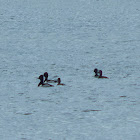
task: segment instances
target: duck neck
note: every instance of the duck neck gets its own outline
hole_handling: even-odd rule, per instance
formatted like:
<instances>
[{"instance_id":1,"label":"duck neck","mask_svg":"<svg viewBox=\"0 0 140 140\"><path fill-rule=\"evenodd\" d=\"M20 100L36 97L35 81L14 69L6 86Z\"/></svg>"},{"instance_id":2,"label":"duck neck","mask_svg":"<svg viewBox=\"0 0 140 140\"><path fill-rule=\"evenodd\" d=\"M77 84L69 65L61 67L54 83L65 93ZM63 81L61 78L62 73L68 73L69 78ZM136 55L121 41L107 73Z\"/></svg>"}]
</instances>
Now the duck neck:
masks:
<instances>
[{"instance_id":1,"label":"duck neck","mask_svg":"<svg viewBox=\"0 0 140 140\"><path fill-rule=\"evenodd\" d=\"M44 85L44 83L43 79L40 79L40 84L39 82L40 85Z\"/></svg>"},{"instance_id":2,"label":"duck neck","mask_svg":"<svg viewBox=\"0 0 140 140\"><path fill-rule=\"evenodd\" d=\"M96 74L95 72L95 76L98 76L97 72Z\"/></svg>"},{"instance_id":3,"label":"duck neck","mask_svg":"<svg viewBox=\"0 0 140 140\"><path fill-rule=\"evenodd\" d=\"M48 81L48 77L45 77L44 83L46 81Z\"/></svg>"},{"instance_id":4,"label":"duck neck","mask_svg":"<svg viewBox=\"0 0 140 140\"><path fill-rule=\"evenodd\" d=\"M102 71L100 71L100 77L102 77Z\"/></svg>"},{"instance_id":5,"label":"duck neck","mask_svg":"<svg viewBox=\"0 0 140 140\"><path fill-rule=\"evenodd\" d=\"M61 82L60 78L58 78L58 84L62 83Z\"/></svg>"}]
</instances>

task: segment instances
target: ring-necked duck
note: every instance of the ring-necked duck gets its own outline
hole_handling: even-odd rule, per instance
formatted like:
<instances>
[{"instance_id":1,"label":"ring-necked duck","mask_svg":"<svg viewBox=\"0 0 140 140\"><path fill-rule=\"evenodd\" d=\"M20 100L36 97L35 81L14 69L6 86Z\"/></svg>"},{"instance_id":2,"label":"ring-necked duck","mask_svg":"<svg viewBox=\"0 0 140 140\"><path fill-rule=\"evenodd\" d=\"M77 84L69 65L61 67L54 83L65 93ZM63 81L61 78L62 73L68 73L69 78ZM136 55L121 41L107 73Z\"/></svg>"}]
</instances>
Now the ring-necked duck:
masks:
<instances>
[{"instance_id":1,"label":"ring-necked duck","mask_svg":"<svg viewBox=\"0 0 140 140\"><path fill-rule=\"evenodd\" d=\"M54 86L47 83L44 83L43 79L43 75L40 75L38 79L40 79L40 84L39 82L38 87L41 85L44 87L50 87Z\"/></svg>"},{"instance_id":2,"label":"ring-necked duck","mask_svg":"<svg viewBox=\"0 0 140 140\"><path fill-rule=\"evenodd\" d=\"M99 70L99 74L100 74L98 78L107 78L109 77L103 76L102 75L102 70Z\"/></svg>"},{"instance_id":3,"label":"ring-necked duck","mask_svg":"<svg viewBox=\"0 0 140 140\"><path fill-rule=\"evenodd\" d=\"M44 82L47 81L48 81L48 73L46 71L44 74L45 79Z\"/></svg>"},{"instance_id":4,"label":"ring-necked duck","mask_svg":"<svg viewBox=\"0 0 140 140\"><path fill-rule=\"evenodd\" d=\"M66 85L62 83L61 84L61 79L59 77L57 81L58 81L58 84L56 85Z\"/></svg>"},{"instance_id":5,"label":"ring-necked duck","mask_svg":"<svg viewBox=\"0 0 140 140\"><path fill-rule=\"evenodd\" d=\"M99 77L98 73L98 69L96 67L94 70L95 74L95 77L99 78L97 77Z\"/></svg>"}]
</instances>

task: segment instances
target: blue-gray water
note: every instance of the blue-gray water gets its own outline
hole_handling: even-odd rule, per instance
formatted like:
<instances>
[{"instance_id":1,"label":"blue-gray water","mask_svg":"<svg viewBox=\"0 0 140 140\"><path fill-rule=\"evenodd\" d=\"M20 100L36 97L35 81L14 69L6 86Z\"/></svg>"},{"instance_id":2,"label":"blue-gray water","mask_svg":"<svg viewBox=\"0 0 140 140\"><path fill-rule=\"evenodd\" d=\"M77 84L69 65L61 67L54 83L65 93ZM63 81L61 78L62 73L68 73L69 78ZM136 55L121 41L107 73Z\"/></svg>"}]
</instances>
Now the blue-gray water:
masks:
<instances>
[{"instance_id":1,"label":"blue-gray water","mask_svg":"<svg viewBox=\"0 0 140 140\"><path fill-rule=\"evenodd\" d=\"M140 0L119 0L115 1L111 0L58 0L39 0L15 0L9 1L1 0L0 9L0 74L0 139L3 140L94 140L140 140L140 134L140 67ZM46 71L49 73L49 79L53 79L60 77L65 86L57 86L57 84L50 88L37 87L39 81L37 77ZM93 72L94 68L103 69L103 75L110 77L108 79L96 79Z\"/></svg>"}]
</instances>

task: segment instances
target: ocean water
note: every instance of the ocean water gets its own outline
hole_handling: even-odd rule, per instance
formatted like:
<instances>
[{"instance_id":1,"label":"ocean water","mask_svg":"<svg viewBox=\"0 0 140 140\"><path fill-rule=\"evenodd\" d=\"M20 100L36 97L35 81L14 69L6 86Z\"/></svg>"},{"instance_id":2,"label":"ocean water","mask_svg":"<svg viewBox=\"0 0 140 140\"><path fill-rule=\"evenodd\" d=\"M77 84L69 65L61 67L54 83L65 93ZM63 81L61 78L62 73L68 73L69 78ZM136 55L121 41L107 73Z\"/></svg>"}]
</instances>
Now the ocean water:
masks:
<instances>
[{"instance_id":1,"label":"ocean water","mask_svg":"<svg viewBox=\"0 0 140 140\"><path fill-rule=\"evenodd\" d=\"M75 0L39 0L41 1L33 0L14 0L10 1L0 0L0 11L0 73L0 139L3 140L139 140L140 138L140 45L140 0ZM39 81L37 77L47 71L49 75L49 79L56 79L60 77L65 86L58 86L52 83L54 87L44 88L46 87L37 87ZM94 77L94 68L102 69L104 75L109 77L109 79L98 79Z\"/></svg>"}]
</instances>

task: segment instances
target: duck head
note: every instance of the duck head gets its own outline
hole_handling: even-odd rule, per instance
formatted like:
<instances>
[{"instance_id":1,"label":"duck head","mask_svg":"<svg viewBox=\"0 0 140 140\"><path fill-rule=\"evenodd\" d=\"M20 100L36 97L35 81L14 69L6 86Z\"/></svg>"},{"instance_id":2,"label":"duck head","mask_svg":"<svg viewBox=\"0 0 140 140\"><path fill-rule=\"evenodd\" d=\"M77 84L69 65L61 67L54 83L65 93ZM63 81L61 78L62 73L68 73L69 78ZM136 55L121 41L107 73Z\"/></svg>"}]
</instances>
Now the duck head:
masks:
<instances>
[{"instance_id":1,"label":"duck head","mask_svg":"<svg viewBox=\"0 0 140 140\"><path fill-rule=\"evenodd\" d=\"M44 74L45 79L44 82L47 81L48 81L48 73L46 71Z\"/></svg>"},{"instance_id":2,"label":"duck head","mask_svg":"<svg viewBox=\"0 0 140 140\"><path fill-rule=\"evenodd\" d=\"M95 74L95 76L98 76L98 69L96 67L94 70Z\"/></svg>"},{"instance_id":3,"label":"duck head","mask_svg":"<svg viewBox=\"0 0 140 140\"><path fill-rule=\"evenodd\" d=\"M39 86L44 84L43 77L43 75L41 75L37 78L40 79L40 83L37 85Z\"/></svg>"},{"instance_id":4,"label":"duck head","mask_svg":"<svg viewBox=\"0 0 140 140\"><path fill-rule=\"evenodd\" d=\"M61 82L61 79L59 77L58 79L58 84L62 83Z\"/></svg>"},{"instance_id":5,"label":"duck head","mask_svg":"<svg viewBox=\"0 0 140 140\"><path fill-rule=\"evenodd\" d=\"M99 73L101 77L102 75L102 70L99 70Z\"/></svg>"}]
</instances>

